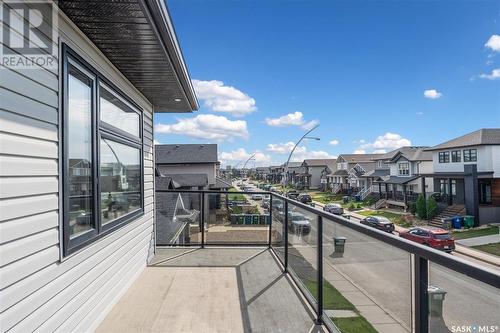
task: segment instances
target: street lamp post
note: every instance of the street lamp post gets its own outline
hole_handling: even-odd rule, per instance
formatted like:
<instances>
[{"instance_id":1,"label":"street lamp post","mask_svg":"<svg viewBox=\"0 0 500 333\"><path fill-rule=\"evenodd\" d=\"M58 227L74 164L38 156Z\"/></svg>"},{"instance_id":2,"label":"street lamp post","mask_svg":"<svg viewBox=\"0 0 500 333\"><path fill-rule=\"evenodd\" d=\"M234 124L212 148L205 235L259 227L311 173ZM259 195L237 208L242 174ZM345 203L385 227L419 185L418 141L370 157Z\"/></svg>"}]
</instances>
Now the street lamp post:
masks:
<instances>
[{"instance_id":1,"label":"street lamp post","mask_svg":"<svg viewBox=\"0 0 500 333\"><path fill-rule=\"evenodd\" d=\"M310 139L319 141L321 139L317 137L308 137L307 135L317 128L320 125L316 125L302 136L297 142L294 146L289 155L285 166L285 186L289 185L288 184L288 170L289 162L296 148L300 143L303 139Z\"/></svg>"}]
</instances>

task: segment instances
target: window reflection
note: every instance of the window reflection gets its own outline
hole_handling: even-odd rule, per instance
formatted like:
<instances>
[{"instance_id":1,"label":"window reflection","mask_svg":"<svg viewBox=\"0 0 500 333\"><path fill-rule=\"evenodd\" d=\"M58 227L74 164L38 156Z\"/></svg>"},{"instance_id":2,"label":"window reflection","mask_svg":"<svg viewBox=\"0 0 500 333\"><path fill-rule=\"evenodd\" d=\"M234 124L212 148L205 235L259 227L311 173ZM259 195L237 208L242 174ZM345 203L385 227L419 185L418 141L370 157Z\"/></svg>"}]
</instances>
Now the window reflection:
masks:
<instances>
[{"instance_id":1,"label":"window reflection","mask_svg":"<svg viewBox=\"0 0 500 333\"><path fill-rule=\"evenodd\" d=\"M129 213L141 208L141 177L140 152L138 148L131 147L108 139L102 138L100 144L100 171L101 207L102 225Z\"/></svg>"},{"instance_id":2,"label":"window reflection","mask_svg":"<svg viewBox=\"0 0 500 333\"><path fill-rule=\"evenodd\" d=\"M92 218L92 197L93 193L92 184L92 147L91 143L92 131L92 108L91 104L92 94L92 80L70 64L68 79L68 131L69 177L69 215L70 237L72 238L95 227Z\"/></svg>"},{"instance_id":3,"label":"window reflection","mask_svg":"<svg viewBox=\"0 0 500 333\"><path fill-rule=\"evenodd\" d=\"M100 120L131 134L139 138L139 114L137 113L119 98L102 86L101 85L99 90L100 94Z\"/></svg>"}]
</instances>

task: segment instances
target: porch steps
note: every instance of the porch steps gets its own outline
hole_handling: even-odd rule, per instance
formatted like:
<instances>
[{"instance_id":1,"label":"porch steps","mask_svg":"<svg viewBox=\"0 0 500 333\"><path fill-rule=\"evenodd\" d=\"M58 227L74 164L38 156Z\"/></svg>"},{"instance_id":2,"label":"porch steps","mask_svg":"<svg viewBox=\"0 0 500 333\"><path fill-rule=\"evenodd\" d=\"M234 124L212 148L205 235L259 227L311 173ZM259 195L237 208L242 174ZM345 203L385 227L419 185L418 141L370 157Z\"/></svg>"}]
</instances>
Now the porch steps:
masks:
<instances>
[{"instance_id":1,"label":"porch steps","mask_svg":"<svg viewBox=\"0 0 500 333\"><path fill-rule=\"evenodd\" d=\"M387 203L386 204L386 199L380 199L373 205L373 209L377 210L381 208L382 207L386 207Z\"/></svg>"},{"instance_id":2,"label":"porch steps","mask_svg":"<svg viewBox=\"0 0 500 333\"><path fill-rule=\"evenodd\" d=\"M461 216L466 214L466 209L464 205L452 205L447 207L431 220L427 223L431 226L442 227L442 220L446 218L450 218L457 215Z\"/></svg>"}]
</instances>

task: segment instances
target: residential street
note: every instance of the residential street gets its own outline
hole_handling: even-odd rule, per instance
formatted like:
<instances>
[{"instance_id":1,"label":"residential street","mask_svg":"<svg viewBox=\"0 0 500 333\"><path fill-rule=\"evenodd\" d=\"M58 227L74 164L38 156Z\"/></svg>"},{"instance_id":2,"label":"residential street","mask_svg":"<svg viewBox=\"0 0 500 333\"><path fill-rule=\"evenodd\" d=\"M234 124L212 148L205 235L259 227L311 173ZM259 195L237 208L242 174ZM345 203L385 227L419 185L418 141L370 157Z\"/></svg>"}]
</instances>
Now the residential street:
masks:
<instances>
[{"instance_id":1,"label":"residential street","mask_svg":"<svg viewBox=\"0 0 500 333\"><path fill-rule=\"evenodd\" d=\"M407 253L375 240L328 220L324 220L323 231L323 239L325 264L329 265L353 283L369 298L385 310L406 327L410 327L411 317L411 290L410 257ZM458 276L454 273L444 268L431 264L430 275L431 284L439 287L446 291L443 314L447 326L456 325L470 325L474 323L487 325L500 324L498 318L492 315L490 309L500 307L500 297L493 288L483 285L479 285L478 282L462 275ZM306 246L311 250L316 244L316 226L312 219L313 232L306 236L295 236L289 237L289 241L297 247ZM333 235L346 237L347 241L343 258L335 258L331 256L333 245Z\"/></svg>"}]
</instances>

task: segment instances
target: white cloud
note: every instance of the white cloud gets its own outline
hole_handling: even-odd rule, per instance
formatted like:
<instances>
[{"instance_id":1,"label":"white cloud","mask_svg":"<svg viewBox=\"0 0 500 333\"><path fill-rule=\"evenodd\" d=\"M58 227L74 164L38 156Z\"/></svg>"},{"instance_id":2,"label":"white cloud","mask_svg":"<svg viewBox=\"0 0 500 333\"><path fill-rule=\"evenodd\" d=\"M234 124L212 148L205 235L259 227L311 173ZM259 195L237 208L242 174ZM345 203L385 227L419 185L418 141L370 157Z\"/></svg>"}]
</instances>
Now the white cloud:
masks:
<instances>
[{"instance_id":1,"label":"white cloud","mask_svg":"<svg viewBox=\"0 0 500 333\"><path fill-rule=\"evenodd\" d=\"M500 79L500 68L496 68L495 70L494 68L490 74L483 74L479 75L480 78L492 80Z\"/></svg>"},{"instance_id":2,"label":"white cloud","mask_svg":"<svg viewBox=\"0 0 500 333\"><path fill-rule=\"evenodd\" d=\"M500 52L500 35L492 35L485 44L485 46L493 51L498 52Z\"/></svg>"},{"instance_id":3,"label":"white cloud","mask_svg":"<svg viewBox=\"0 0 500 333\"><path fill-rule=\"evenodd\" d=\"M384 149L376 149L378 150L374 150L373 153L376 154L385 154L387 151Z\"/></svg>"},{"instance_id":4,"label":"white cloud","mask_svg":"<svg viewBox=\"0 0 500 333\"><path fill-rule=\"evenodd\" d=\"M246 121L240 120L230 120L223 116L219 116L207 114L202 114L192 118L177 119L177 123L173 124L159 124L155 125L155 132L158 133L183 135L198 138L221 141L228 140L239 137L239 138L248 139L249 135Z\"/></svg>"},{"instance_id":5,"label":"white cloud","mask_svg":"<svg viewBox=\"0 0 500 333\"><path fill-rule=\"evenodd\" d=\"M225 86L222 81L214 80L207 81L197 80L192 80L193 86L195 90L197 97L204 101L204 106L216 112L224 112L229 113L235 116L242 116L253 112L257 110L256 104L255 100L243 92L232 86Z\"/></svg>"},{"instance_id":6,"label":"white cloud","mask_svg":"<svg viewBox=\"0 0 500 333\"><path fill-rule=\"evenodd\" d=\"M308 151L305 146L298 146L295 150L292 156L291 161L297 161L301 162L305 159L322 158L336 158L336 156L332 155L325 151L319 150ZM284 154L288 155L292 150L295 144L292 142L285 142L287 143L267 144L266 151L278 154Z\"/></svg>"},{"instance_id":7,"label":"white cloud","mask_svg":"<svg viewBox=\"0 0 500 333\"><path fill-rule=\"evenodd\" d=\"M320 122L316 120L306 121L302 112L297 111L277 118L266 118L265 123L270 126L276 127L299 126L306 130L310 130Z\"/></svg>"},{"instance_id":8,"label":"white cloud","mask_svg":"<svg viewBox=\"0 0 500 333\"><path fill-rule=\"evenodd\" d=\"M244 148L240 148L235 150L227 152L220 152L219 158L222 163L226 164L243 161L244 164L254 153L255 165L268 165L271 161L271 156L263 153L259 151L252 152L247 152ZM244 167L241 164L240 167Z\"/></svg>"},{"instance_id":9,"label":"white cloud","mask_svg":"<svg viewBox=\"0 0 500 333\"><path fill-rule=\"evenodd\" d=\"M339 140L333 139L335 140L332 140L328 143L331 145L335 146L339 144L340 143Z\"/></svg>"},{"instance_id":10,"label":"white cloud","mask_svg":"<svg viewBox=\"0 0 500 333\"><path fill-rule=\"evenodd\" d=\"M420 115L418 116L425 114L422 112L416 112L416 115Z\"/></svg>"},{"instance_id":11,"label":"white cloud","mask_svg":"<svg viewBox=\"0 0 500 333\"><path fill-rule=\"evenodd\" d=\"M366 154L366 150L362 149L357 149L352 153L355 154Z\"/></svg>"},{"instance_id":12,"label":"white cloud","mask_svg":"<svg viewBox=\"0 0 500 333\"><path fill-rule=\"evenodd\" d=\"M429 99L437 99L441 97L442 95L442 93L437 91L436 89L429 89L424 91L424 96Z\"/></svg>"},{"instance_id":13,"label":"white cloud","mask_svg":"<svg viewBox=\"0 0 500 333\"><path fill-rule=\"evenodd\" d=\"M155 139L154 141L154 145L157 145L162 144L157 140Z\"/></svg>"},{"instance_id":14,"label":"white cloud","mask_svg":"<svg viewBox=\"0 0 500 333\"><path fill-rule=\"evenodd\" d=\"M395 133L388 132L381 136L378 136L374 142L371 142L360 145L355 153L364 153L369 149L375 152L384 150L384 152L404 146L411 146L411 141L405 138L400 135Z\"/></svg>"}]
</instances>

